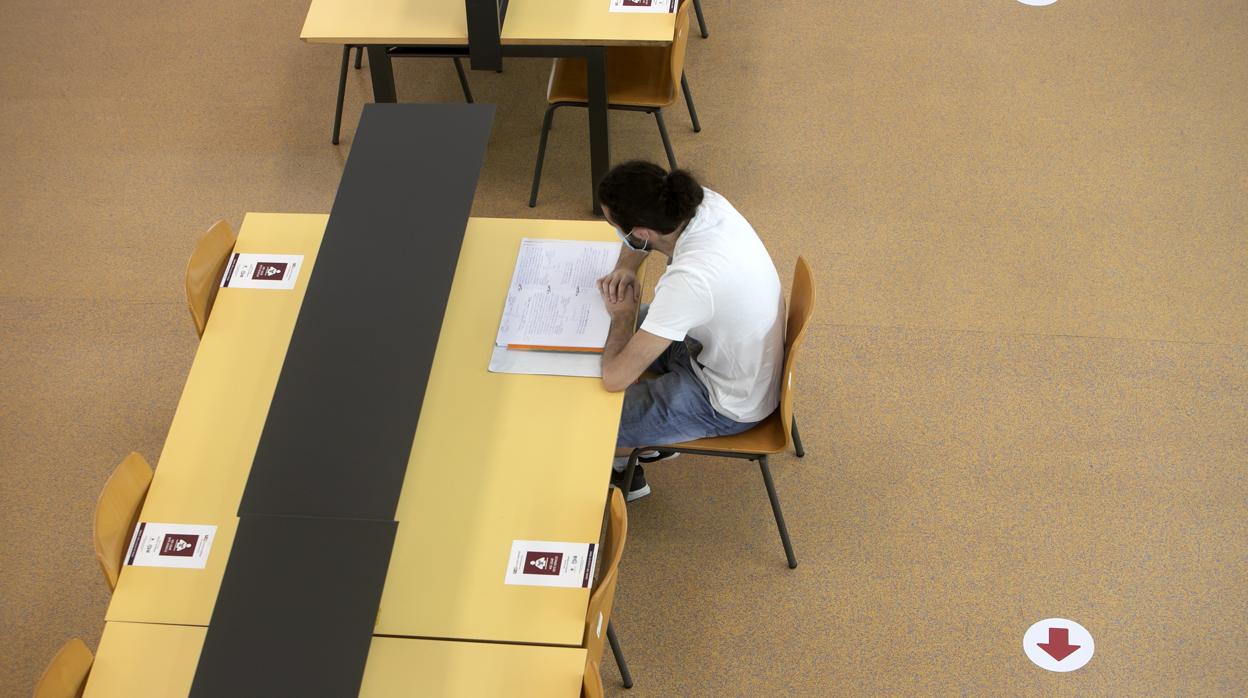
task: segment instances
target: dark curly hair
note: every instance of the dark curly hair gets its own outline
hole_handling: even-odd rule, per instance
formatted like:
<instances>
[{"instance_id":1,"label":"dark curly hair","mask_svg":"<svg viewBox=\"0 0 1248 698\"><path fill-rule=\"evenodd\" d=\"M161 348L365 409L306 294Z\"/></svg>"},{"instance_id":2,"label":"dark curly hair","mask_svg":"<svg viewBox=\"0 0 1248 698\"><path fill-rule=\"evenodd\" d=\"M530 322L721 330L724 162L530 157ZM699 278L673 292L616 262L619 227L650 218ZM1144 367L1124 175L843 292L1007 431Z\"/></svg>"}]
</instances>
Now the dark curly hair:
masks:
<instances>
[{"instance_id":1,"label":"dark curly hair","mask_svg":"<svg viewBox=\"0 0 1248 698\"><path fill-rule=\"evenodd\" d=\"M626 232L636 227L648 228L669 235L693 217L703 198L703 188L690 173L679 169L668 172L656 164L644 161L630 161L617 166L607 173L598 185L599 201L610 209L614 221Z\"/></svg>"}]
</instances>

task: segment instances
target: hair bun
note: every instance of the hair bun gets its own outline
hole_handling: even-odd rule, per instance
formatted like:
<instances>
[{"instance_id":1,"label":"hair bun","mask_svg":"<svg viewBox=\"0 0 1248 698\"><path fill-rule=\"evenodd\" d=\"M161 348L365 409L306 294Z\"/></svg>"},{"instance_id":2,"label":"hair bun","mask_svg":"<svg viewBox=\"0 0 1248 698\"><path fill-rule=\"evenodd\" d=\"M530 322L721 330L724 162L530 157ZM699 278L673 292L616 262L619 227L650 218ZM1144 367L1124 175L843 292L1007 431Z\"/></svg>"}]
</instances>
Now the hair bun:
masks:
<instances>
[{"instance_id":1,"label":"hair bun","mask_svg":"<svg viewBox=\"0 0 1248 698\"><path fill-rule=\"evenodd\" d=\"M703 188L689 172L680 169L676 169L667 174L664 179L661 202L669 216L681 220L687 220L693 217L703 198Z\"/></svg>"}]
</instances>

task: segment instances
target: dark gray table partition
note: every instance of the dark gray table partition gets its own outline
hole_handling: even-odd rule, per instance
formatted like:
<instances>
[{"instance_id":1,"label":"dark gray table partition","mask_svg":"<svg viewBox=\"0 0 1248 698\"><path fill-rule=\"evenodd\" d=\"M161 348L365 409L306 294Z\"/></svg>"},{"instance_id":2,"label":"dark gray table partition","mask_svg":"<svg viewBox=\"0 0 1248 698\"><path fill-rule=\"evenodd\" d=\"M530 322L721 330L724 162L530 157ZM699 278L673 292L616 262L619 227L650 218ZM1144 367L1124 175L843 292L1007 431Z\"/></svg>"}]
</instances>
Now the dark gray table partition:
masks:
<instances>
[{"instance_id":1,"label":"dark gray table partition","mask_svg":"<svg viewBox=\"0 0 1248 698\"><path fill-rule=\"evenodd\" d=\"M362 679L397 525L394 521L288 517L248 516L241 519L190 692L192 697L262 696L339 697L356 695Z\"/></svg>"},{"instance_id":2,"label":"dark gray table partition","mask_svg":"<svg viewBox=\"0 0 1248 698\"><path fill-rule=\"evenodd\" d=\"M240 508L240 514L299 515L386 519L393 518L495 109L489 105L386 105L366 104L278 381Z\"/></svg>"},{"instance_id":3,"label":"dark gray table partition","mask_svg":"<svg viewBox=\"0 0 1248 698\"><path fill-rule=\"evenodd\" d=\"M393 520L493 117L492 105L366 105L286 354L240 506L240 520L192 686L192 696L355 696L364 672L397 525Z\"/></svg>"}]
</instances>

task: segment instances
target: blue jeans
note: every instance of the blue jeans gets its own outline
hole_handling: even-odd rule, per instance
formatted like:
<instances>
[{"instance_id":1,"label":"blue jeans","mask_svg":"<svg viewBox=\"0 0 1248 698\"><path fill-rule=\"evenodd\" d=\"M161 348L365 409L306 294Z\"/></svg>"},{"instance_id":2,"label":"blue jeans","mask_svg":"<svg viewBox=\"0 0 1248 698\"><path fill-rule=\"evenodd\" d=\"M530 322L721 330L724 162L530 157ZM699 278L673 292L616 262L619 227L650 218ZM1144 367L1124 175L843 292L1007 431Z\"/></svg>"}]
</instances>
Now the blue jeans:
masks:
<instances>
[{"instance_id":1,"label":"blue jeans","mask_svg":"<svg viewBox=\"0 0 1248 698\"><path fill-rule=\"evenodd\" d=\"M689 343L685 341L672 343L647 369L659 376L644 379L626 389L616 447L630 448L666 445L705 437L731 435L747 430L758 422L738 422L717 412L710 403L707 389L692 370Z\"/></svg>"}]
</instances>

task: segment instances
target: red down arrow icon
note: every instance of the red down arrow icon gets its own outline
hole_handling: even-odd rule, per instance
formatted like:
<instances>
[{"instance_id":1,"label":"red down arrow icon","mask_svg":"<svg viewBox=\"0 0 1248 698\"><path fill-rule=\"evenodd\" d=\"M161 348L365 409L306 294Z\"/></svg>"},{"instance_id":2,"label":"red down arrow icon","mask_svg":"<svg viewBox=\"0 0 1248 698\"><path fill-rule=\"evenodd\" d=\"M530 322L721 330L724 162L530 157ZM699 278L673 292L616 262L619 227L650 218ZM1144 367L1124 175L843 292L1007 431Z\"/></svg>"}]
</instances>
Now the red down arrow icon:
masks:
<instances>
[{"instance_id":1,"label":"red down arrow icon","mask_svg":"<svg viewBox=\"0 0 1248 698\"><path fill-rule=\"evenodd\" d=\"M1037 643L1039 647L1056 660L1061 661L1079 649L1081 645L1073 645L1069 643L1069 628L1050 627L1048 630L1048 643Z\"/></svg>"}]
</instances>

